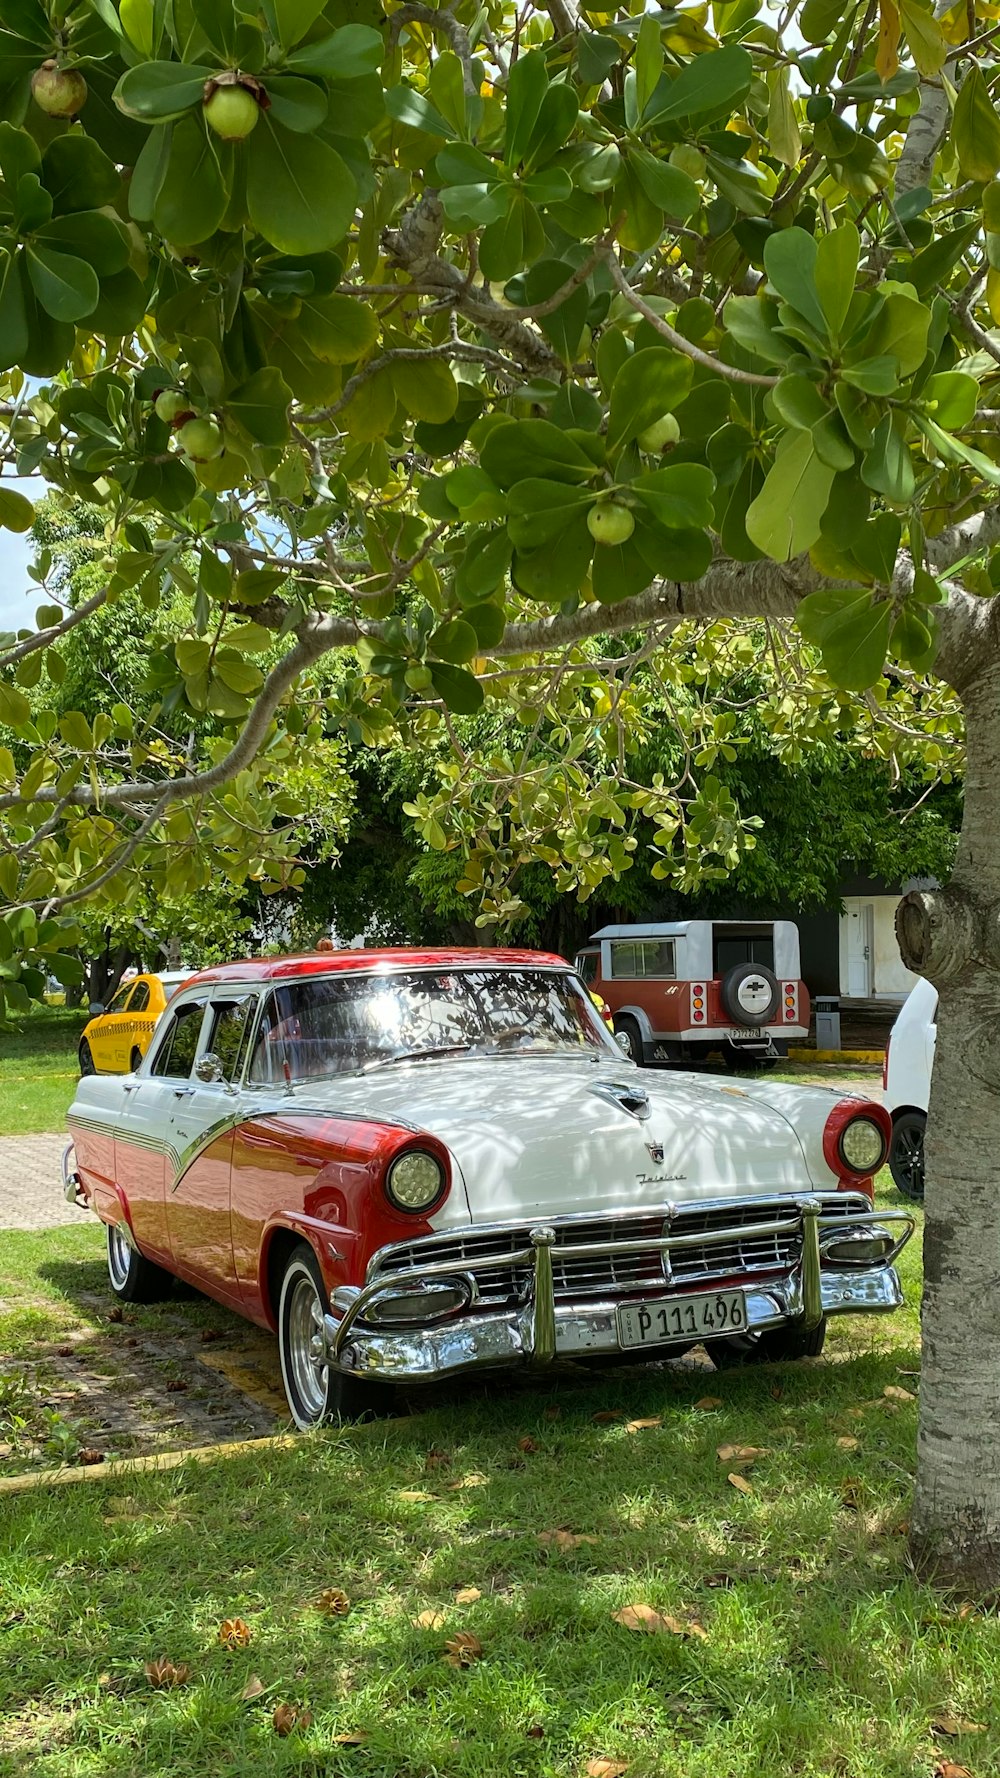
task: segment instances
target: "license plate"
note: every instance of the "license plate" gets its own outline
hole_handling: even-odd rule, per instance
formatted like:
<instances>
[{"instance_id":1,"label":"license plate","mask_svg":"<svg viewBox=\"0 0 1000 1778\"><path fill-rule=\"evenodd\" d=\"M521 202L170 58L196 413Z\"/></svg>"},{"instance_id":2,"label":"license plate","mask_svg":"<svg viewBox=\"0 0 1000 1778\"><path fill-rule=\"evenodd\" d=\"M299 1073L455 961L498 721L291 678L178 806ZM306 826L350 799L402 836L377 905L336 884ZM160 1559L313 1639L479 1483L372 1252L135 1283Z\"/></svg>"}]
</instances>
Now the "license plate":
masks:
<instances>
[{"instance_id":1,"label":"license plate","mask_svg":"<svg viewBox=\"0 0 1000 1778\"><path fill-rule=\"evenodd\" d=\"M717 1335L744 1332L747 1326L745 1295L741 1290L676 1297L659 1301L622 1305L617 1310L619 1344L623 1347L654 1345L681 1338L701 1339Z\"/></svg>"}]
</instances>

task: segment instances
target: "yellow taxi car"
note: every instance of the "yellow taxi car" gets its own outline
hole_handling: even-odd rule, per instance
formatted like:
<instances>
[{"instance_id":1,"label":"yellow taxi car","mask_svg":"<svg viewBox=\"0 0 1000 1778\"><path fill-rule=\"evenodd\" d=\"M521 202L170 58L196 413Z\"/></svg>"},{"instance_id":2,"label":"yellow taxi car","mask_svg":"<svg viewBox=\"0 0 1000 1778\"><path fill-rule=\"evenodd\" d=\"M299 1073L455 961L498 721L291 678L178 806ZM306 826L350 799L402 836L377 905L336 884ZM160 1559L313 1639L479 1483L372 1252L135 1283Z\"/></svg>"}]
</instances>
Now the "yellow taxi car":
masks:
<instances>
[{"instance_id":1,"label":"yellow taxi car","mask_svg":"<svg viewBox=\"0 0 1000 1778\"><path fill-rule=\"evenodd\" d=\"M192 972L174 971L157 974L140 974L122 983L107 1007L102 1007L84 1027L78 1051L81 1074L130 1072L134 1070L147 1049L157 1022L172 996Z\"/></svg>"}]
</instances>

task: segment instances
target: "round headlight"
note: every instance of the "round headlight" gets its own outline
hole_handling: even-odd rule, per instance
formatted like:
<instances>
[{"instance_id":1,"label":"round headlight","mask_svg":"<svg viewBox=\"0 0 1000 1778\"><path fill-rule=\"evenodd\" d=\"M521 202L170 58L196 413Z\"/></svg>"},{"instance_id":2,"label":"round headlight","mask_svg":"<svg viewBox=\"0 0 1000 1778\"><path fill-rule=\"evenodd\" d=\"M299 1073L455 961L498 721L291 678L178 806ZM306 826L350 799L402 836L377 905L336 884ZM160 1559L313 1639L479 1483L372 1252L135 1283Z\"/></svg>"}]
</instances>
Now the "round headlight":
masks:
<instances>
[{"instance_id":1,"label":"round headlight","mask_svg":"<svg viewBox=\"0 0 1000 1778\"><path fill-rule=\"evenodd\" d=\"M840 1136L840 1148L843 1159L852 1170L860 1174L869 1174L875 1172L885 1159L886 1147L882 1131L878 1125L869 1118L859 1117L846 1124Z\"/></svg>"},{"instance_id":2,"label":"round headlight","mask_svg":"<svg viewBox=\"0 0 1000 1778\"><path fill-rule=\"evenodd\" d=\"M390 1166L386 1179L386 1190L391 1202L399 1209L409 1212L423 1211L440 1196L445 1182L444 1170L439 1161L429 1153L419 1150L412 1150L403 1154Z\"/></svg>"}]
</instances>

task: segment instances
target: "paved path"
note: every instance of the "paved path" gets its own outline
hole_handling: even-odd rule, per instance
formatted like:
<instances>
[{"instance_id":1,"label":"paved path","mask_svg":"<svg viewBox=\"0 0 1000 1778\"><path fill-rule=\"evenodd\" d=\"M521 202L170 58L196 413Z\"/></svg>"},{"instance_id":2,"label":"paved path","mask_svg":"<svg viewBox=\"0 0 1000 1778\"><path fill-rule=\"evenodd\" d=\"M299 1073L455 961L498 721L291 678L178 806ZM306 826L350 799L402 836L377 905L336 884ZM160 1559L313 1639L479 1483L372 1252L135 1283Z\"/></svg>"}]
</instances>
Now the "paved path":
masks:
<instances>
[{"instance_id":1,"label":"paved path","mask_svg":"<svg viewBox=\"0 0 1000 1778\"><path fill-rule=\"evenodd\" d=\"M78 1221L83 1214L65 1201L62 1189L61 1158L67 1138L62 1134L31 1134L27 1135L0 1137L0 1229L36 1230Z\"/></svg>"}]
</instances>

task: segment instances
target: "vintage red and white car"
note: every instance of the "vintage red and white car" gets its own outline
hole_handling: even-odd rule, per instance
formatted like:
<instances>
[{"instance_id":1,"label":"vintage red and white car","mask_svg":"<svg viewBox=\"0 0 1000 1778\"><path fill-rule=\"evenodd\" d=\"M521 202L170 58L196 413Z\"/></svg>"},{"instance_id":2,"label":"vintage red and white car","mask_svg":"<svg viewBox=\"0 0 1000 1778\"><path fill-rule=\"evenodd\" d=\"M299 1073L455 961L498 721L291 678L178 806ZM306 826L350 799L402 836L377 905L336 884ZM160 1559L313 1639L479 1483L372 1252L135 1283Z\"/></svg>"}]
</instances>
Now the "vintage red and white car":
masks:
<instances>
[{"instance_id":1,"label":"vintage red and white car","mask_svg":"<svg viewBox=\"0 0 1000 1778\"><path fill-rule=\"evenodd\" d=\"M702 1341L718 1365L819 1353L829 1315L890 1311L903 1301L894 1261L914 1226L904 1211L873 1212L871 1181L886 1157L891 1123L880 1105L820 1089L641 1071L622 1054L575 971L558 956L511 950L341 952L226 965L191 978L172 1001L135 1073L81 1078L70 1114L64 1192L106 1223L110 1287L123 1301L149 1301L179 1277L255 1323L276 1330L289 1411L299 1428L384 1407L389 1388L491 1367L674 1354Z\"/></svg>"}]
</instances>

